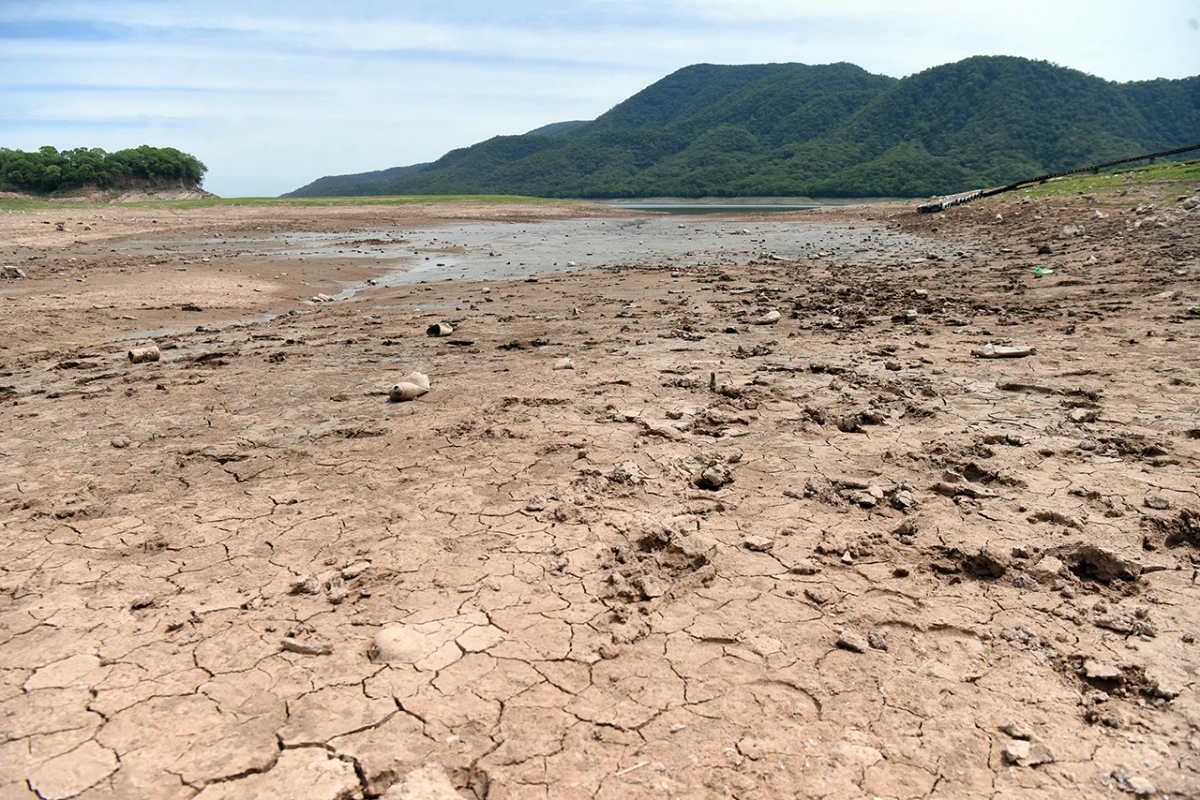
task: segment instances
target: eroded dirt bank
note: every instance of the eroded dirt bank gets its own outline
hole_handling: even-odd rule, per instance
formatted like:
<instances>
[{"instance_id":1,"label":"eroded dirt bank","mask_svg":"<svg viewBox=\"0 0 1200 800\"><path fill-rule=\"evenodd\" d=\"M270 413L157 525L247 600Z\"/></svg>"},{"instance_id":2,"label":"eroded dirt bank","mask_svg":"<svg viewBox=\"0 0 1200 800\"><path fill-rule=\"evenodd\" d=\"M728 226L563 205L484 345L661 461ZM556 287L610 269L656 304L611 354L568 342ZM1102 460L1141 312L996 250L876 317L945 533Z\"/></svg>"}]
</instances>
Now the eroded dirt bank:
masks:
<instances>
[{"instance_id":1,"label":"eroded dirt bank","mask_svg":"<svg viewBox=\"0 0 1200 800\"><path fill-rule=\"evenodd\" d=\"M0 798L346 798L415 791L420 780L467 797L1107 797L1122 793L1200 794L1197 548L1200 544L1200 315L1200 212L1079 203L965 207L932 218L889 207L768 218L810 228L841 247L776 253L761 218L692 223L720 227L723 245L507 282L443 282L371 288L340 302L301 301L377 275L364 259L264 257L246 246L203 255L171 243L252 235L396 230L488 219L495 209L212 209L190 212L84 209L79 220L0 214L4 259L29 277L0 281L0 521ZM162 360L131 365L117 332L188 329L156 340ZM409 403L389 403L387 387L413 369L429 374L432 391ZM525 226L582 213L576 207L509 208L498 219ZM987 344L1035 347L1025 359L973 358ZM232 320L291 311L266 323L217 327ZM425 335L435 321L455 327L448 337Z\"/></svg>"}]
</instances>

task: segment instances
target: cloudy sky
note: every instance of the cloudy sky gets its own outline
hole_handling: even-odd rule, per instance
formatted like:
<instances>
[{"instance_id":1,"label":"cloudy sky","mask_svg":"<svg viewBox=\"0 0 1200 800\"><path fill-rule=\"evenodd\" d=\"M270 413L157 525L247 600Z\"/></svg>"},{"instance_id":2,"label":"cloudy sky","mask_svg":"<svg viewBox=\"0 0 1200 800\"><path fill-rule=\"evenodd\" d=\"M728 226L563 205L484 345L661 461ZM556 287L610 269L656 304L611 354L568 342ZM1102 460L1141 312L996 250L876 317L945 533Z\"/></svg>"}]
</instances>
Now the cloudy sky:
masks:
<instances>
[{"instance_id":1,"label":"cloudy sky","mask_svg":"<svg viewBox=\"0 0 1200 800\"><path fill-rule=\"evenodd\" d=\"M433 160L449 149L561 120L591 119L677 68L696 63L851 62L877 73L900 77L976 54L1007 54L1047 60L1116 81L1200 75L1200 0L1154 0L1142 3L1062 0L825 0L309 0L0 0L0 146L18 149L92 147L173 146L197 156L210 168L204 187L223 196L263 196L283 193L324 175L366 171Z\"/></svg>"}]
</instances>

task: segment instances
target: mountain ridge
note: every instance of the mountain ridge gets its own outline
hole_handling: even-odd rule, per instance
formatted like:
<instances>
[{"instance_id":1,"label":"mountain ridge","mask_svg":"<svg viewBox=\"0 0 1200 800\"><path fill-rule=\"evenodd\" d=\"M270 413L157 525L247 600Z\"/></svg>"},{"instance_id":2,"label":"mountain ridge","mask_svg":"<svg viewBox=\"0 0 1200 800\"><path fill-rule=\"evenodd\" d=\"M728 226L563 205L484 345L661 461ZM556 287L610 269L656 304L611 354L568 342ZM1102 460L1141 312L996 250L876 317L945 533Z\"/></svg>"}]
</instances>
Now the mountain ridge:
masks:
<instances>
[{"instance_id":1,"label":"mountain ridge","mask_svg":"<svg viewBox=\"0 0 1200 800\"><path fill-rule=\"evenodd\" d=\"M691 65L668 75L591 121L556 122L519 136L500 136L450 152L433 162L354 175L327 176L283 196L300 197L336 194L523 194L552 197L925 196L1007 183L1029 176L1200 141L1200 77L1117 83L1046 62L1008 56L976 56L899 79L870 73L854 64Z\"/></svg>"}]
</instances>

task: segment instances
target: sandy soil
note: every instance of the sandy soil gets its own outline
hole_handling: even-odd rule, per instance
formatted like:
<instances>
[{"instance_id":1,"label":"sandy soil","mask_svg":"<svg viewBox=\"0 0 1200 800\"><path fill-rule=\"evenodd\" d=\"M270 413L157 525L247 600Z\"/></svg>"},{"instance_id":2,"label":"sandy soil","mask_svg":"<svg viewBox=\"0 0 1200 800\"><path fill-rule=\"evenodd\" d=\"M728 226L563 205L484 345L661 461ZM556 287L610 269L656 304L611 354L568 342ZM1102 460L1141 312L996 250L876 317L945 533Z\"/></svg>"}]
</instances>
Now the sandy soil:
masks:
<instances>
[{"instance_id":1,"label":"sandy soil","mask_svg":"<svg viewBox=\"0 0 1200 800\"><path fill-rule=\"evenodd\" d=\"M105 207L0 215L0 259L28 275L0 283L0 798L50 798L649 797L819 798L1200 796L1200 588L1200 401L1200 211L1135 209L1128 200L965 206L931 218L888 205L777 217L682 221L697 245L525 280L378 285L332 303L309 300L382 275L373 258L289 255L288 236L390 234L446 228L441 244L408 240L422 261L457 248L454 225L591 225L632 216L572 205L211 209L177 212ZM431 391L411 402L389 402L387 388L413 369L430 375ZM131 364L128 334L155 330L161 361ZM1026 358L984 359L971 354L988 343L1036 348ZM829 249L777 243L784 222ZM425 335L436 321L454 326L446 338Z\"/></svg>"}]
</instances>

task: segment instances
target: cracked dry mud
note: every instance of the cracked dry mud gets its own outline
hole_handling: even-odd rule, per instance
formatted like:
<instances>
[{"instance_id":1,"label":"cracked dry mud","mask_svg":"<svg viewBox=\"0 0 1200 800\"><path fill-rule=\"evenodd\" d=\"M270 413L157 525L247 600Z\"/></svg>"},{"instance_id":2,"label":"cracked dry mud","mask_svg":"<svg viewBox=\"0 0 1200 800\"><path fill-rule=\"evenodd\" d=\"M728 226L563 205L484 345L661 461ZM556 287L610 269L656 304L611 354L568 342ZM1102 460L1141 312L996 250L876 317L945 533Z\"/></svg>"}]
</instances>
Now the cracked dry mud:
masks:
<instances>
[{"instance_id":1,"label":"cracked dry mud","mask_svg":"<svg viewBox=\"0 0 1200 800\"><path fill-rule=\"evenodd\" d=\"M1200 544L1200 318L1199 212L1135 213L1126 199L1101 213L1082 200L1065 204L962 207L930 219L895 206L768 218L856 242L855 254L776 250L758 235L767 218L685 220L729 235L721 256L705 251L505 282L441 282L373 288L332 304L301 301L372 273L359 262L254 255L163 256L137 243L212 236L394 230L496 214L499 226L581 218L581 208L206 209L149 222L145 209L3 214L4 258L30 276L1 284L0 416L0 798L279 798L422 797L1107 797L1119 792L1200 795L1197 548ZM156 339L162 360L130 365L125 333L202 326ZM414 369L431 376L431 392L409 403L388 403L388 386ZM986 342L1037 348L1024 359L972 359ZM292 309L273 321L215 328L216 323ZM73 233L40 223L75 215ZM425 335L435 321L455 328L445 339Z\"/></svg>"}]
</instances>

